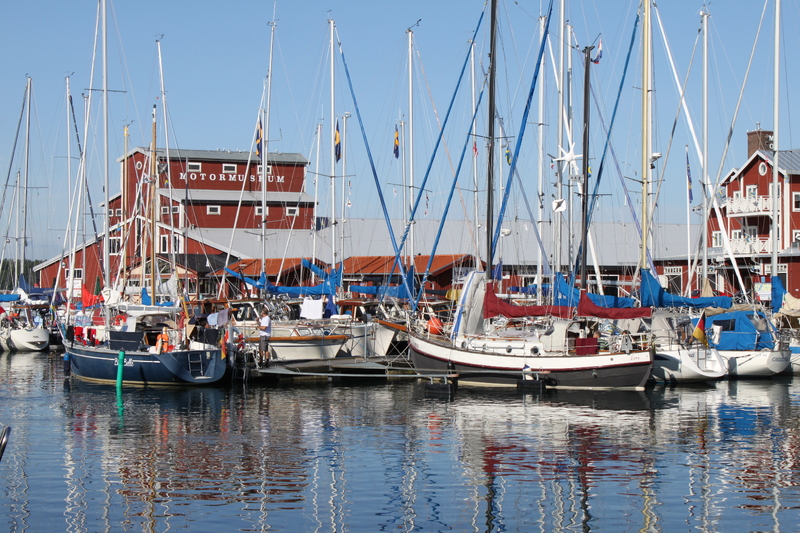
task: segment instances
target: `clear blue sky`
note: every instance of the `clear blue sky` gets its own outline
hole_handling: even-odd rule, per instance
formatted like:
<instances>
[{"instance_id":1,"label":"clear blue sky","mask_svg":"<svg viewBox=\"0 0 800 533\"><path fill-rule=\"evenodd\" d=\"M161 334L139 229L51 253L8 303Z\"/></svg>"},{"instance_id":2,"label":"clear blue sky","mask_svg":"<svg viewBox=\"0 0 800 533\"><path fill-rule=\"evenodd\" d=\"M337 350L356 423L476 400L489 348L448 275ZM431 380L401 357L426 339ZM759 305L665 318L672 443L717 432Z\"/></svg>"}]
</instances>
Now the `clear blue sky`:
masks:
<instances>
[{"instance_id":1,"label":"clear blue sky","mask_svg":"<svg viewBox=\"0 0 800 533\"><path fill-rule=\"evenodd\" d=\"M406 28L415 25L415 136L417 184L423 177L437 132L434 105L441 121L454 90L468 42L484 6L483 1L295 1L287 2L109 1L109 88L115 91L110 98L112 161L122 154L122 126L130 122L133 145L148 144L151 105L159 103L159 137L163 138L156 41L160 37L171 127L170 146L188 149L250 149L268 62L270 21L275 8L277 22L269 150L301 153L315 164L314 131L317 123L324 123L321 173L328 174L329 128L328 18L333 19L345 53L375 165L393 216L399 217L401 168L390 152L395 124L406 111ZM1 34L0 168L4 182L27 76L33 77L34 93L29 204L31 235L28 257L45 258L59 252L66 222L67 200L64 81L69 74L82 135L83 95L89 87L97 2L90 1L13 2L5 6ZM710 70L710 173L715 175L763 5L760 0L733 0L711 3ZM591 73L606 122L611 116L638 1L596 2L566 2L578 49L603 38L603 58ZM501 0L499 107L509 136L516 137L538 47L537 19L545 2ZM745 132L757 126L772 129L772 58L773 6L770 2L758 46L757 55L724 169L736 166L745 161ZM639 166L639 44L637 40L613 139L623 175L634 178ZM449 159L442 153L433 167L423 216L438 218L465 137L470 95L466 87L454 106L453 127L446 136ZM351 206L346 217L382 217L369 164L355 118L350 118L347 156ZM702 1L663 2L661 14L681 79L685 76L696 39ZM654 27L656 131L653 150L665 153L678 101L658 27ZM680 115L666 176L667 190L660 200L663 221L685 222L685 145L691 143L684 115ZM797 111L785 87L797 86L796 69L789 68L798 52L798 35L790 30L783 38L781 150L795 147L791 123ZM103 196L97 164L101 157L99 97L94 103L88 143L93 160L90 169L95 207ZM616 176L608 173L601 217L630 221ZM537 165L535 128L528 129L519 168L530 185L529 198L534 202ZM699 136L701 54L697 48L686 97ZM548 130L546 152L555 155L555 93L551 66L547 64L545 80ZM336 115L356 111L337 55ZM582 66L575 51L575 136L580 139ZM784 28L792 28L800 13L797 0L784 0ZM593 109L592 158L594 166L602 148L598 116ZM455 217L471 216L471 197L465 192L452 212ZM479 60L485 64L488 17L477 39ZM692 152L691 165L696 180L700 175L698 157ZM117 167L113 164L111 193L118 192ZM513 213L527 217L522 203L511 207ZM99 60L93 88L101 87ZM22 169L20 150L11 171ZM2 232L6 232L7 201L3 211ZM556 13L550 31L558 34ZM528 121L538 122L535 109ZM695 204L700 194L695 181ZM328 179L319 182L326 191ZM631 181L634 196L639 187Z\"/></svg>"}]
</instances>

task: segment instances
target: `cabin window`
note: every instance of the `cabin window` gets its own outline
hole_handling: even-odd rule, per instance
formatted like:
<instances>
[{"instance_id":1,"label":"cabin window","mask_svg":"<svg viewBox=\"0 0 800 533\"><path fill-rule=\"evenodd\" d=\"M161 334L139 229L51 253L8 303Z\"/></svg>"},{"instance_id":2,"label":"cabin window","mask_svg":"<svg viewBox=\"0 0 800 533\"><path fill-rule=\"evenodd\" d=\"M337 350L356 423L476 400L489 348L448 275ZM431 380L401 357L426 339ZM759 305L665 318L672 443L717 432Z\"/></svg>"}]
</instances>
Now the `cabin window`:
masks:
<instances>
[{"instance_id":1,"label":"cabin window","mask_svg":"<svg viewBox=\"0 0 800 533\"><path fill-rule=\"evenodd\" d=\"M207 210L206 208L207 215L217 215L221 214L221 207L218 205L207 205Z\"/></svg>"},{"instance_id":2,"label":"cabin window","mask_svg":"<svg viewBox=\"0 0 800 533\"><path fill-rule=\"evenodd\" d=\"M109 255L119 255L121 248L121 237L109 237Z\"/></svg>"},{"instance_id":3,"label":"cabin window","mask_svg":"<svg viewBox=\"0 0 800 533\"><path fill-rule=\"evenodd\" d=\"M266 169L266 175L270 176L271 174L272 176L272 166L267 164ZM262 173L263 169L263 165L258 165L257 170L259 176L263 175Z\"/></svg>"},{"instance_id":4,"label":"cabin window","mask_svg":"<svg viewBox=\"0 0 800 533\"><path fill-rule=\"evenodd\" d=\"M222 167L222 171L223 173L234 174L237 172L237 165L235 164L223 164Z\"/></svg>"},{"instance_id":5,"label":"cabin window","mask_svg":"<svg viewBox=\"0 0 800 533\"><path fill-rule=\"evenodd\" d=\"M298 214L299 209L296 207L287 207L286 210L286 216L289 217L296 217Z\"/></svg>"},{"instance_id":6,"label":"cabin window","mask_svg":"<svg viewBox=\"0 0 800 533\"><path fill-rule=\"evenodd\" d=\"M267 216L269 213L269 207L264 208L263 206L256 206L255 209L255 216L259 217L263 216L266 212Z\"/></svg>"},{"instance_id":7,"label":"cabin window","mask_svg":"<svg viewBox=\"0 0 800 533\"><path fill-rule=\"evenodd\" d=\"M723 247L723 235L721 231L715 231L713 232L712 233L712 247L718 248Z\"/></svg>"},{"instance_id":8,"label":"cabin window","mask_svg":"<svg viewBox=\"0 0 800 533\"><path fill-rule=\"evenodd\" d=\"M187 171L190 172L201 172L202 168L202 163L196 162L188 162L187 165Z\"/></svg>"}]
</instances>

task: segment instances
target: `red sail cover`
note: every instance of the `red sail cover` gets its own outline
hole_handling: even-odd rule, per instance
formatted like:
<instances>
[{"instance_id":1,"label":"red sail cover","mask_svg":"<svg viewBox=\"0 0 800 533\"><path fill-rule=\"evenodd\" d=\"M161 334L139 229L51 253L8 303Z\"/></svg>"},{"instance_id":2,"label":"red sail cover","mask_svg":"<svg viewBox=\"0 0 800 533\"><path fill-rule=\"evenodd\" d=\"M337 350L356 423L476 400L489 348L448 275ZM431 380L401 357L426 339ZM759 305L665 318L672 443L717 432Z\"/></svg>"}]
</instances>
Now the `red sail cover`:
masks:
<instances>
[{"instance_id":1,"label":"red sail cover","mask_svg":"<svg viewBox=\"0 0 800 533\"><path fill-rule=\"evenodd\" d=\"M490 288L486 291L484 303L484 318L491 318L498 315L502 315L508 318L517 318L531 316L554 316L562 318L571 318L574 314L574 308L566 306L519 306L500 300Z\"/></svg>"},{"instance_id":2,"label":"red sail cover","mask_svg":"<svg viewBox=\"0 0 800 533\"><path fill-rule=\"evenodd\" d=\"M578 316L593 317L609 319L626 319L650 317L652 314L652 307L628 308L608 308L599 306L591 301L586 292L581 292L580 298L577 310Z\"/></svg>"}]
</instances>

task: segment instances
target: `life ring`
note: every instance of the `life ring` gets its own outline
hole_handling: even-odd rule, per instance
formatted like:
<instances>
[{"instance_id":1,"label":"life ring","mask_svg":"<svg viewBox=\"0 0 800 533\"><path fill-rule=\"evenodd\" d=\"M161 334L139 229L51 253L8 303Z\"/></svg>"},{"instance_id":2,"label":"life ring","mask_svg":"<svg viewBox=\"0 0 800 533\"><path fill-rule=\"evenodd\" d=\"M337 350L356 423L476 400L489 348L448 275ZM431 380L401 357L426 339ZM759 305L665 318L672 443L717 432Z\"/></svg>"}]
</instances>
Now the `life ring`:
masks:
<instances>
[{"instance_id":1,"label":"life ring","mask_svg":"<svg viewBox=\"0 0 800 533\"><path fill-rule=\"evenodd\" d=\"M127 320L127 315L123 313L115 316L113 320L113 324L116 326L120 326L126 322Z\"/></svg>"}]
</instances>

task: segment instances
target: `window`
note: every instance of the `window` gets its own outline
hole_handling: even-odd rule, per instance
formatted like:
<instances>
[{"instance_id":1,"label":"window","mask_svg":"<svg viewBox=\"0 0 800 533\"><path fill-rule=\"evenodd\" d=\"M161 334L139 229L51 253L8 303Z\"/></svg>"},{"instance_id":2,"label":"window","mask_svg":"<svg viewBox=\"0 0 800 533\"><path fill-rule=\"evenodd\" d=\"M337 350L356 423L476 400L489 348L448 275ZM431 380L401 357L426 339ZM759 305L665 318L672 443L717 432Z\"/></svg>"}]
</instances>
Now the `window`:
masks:
<instances>
[{"instance_id":1,"label":"window","mask_svg":"<svg viewBox=\"0 0 800 533\"><path fill-rule=\"evenodd\" d=\"M793 230L792 233L792 241L795 242L800 242L800 230Z\"/></svg>"},{"instance_id":2,"label":"window","mask_svg":"<svg viewBox=\"0 0 800 533\"><path fill-rule=\"evenodd\" d=\"M266 175L272 175L272 169L271 165L267 165L266 168ZM257 171L260 177L262 175L263 167L262 165L258 165L257 170Z\"/></svg>"},{"instance_id":3,"label":"window","mask_svg":"<svg viewBox=\"0 0 800 533\"><path fill-rule=\"evenodd\" d=\"M264 216L265 212L263 206L256 206L255 209L255 216L260 217ZM269 212L269 207L266 207L266 213L268 216Z\"/></svg>"},{"instance_id":4,"label":"window","mask_svg":"<svg viewBox=\"0 0 800 533\"><path fill-rule=\"evenodd\" d=\"M298 214L299 209L296 207L286 207L286 216L289 217L296 217Z\"/></svg>"},{"instance_id":5,"label":"window","mask_svg":"<svg viewBox=\"0 0 800 533\"><path fill-rule=\"evenodd\" d=\"M122 215L122 210L121 208L117 208L116 211L116 216L121 217Z\"/></svg>"},{"instance_id":6,"label":"window","mask_svg":"<svg viewBox=\"0 0 800 533\"><path fill-rule=\"evenodd\" d=\"M716 231L712 232L712 247L723 247L723 236L721 231Z\"/></svg>"},{"instance_id":7,"label":"window","mask_svg":"<svg viewBox=\"0 0 800 533\"><path fill-rule=\"evenodd\" d=\"M82 279L83 279L83 270L79 268L75 268L74 270L73 268L73 279L77 280Z\"/></svg>"},{"instance_id":8,"label":"window","mask_svg":"<svg viewBox=\"0 0 800 533\"><path fill-rule=\"evenodd\" d=\"M108 210L108 216L111 217L115 216L115 210L112 208Z\"/></svg>"},{"instance_id":9,"label":"window","mask_svg":"<svg viewBox=\"0 0 800 533\"><path fill-rule=\"evenodd\" d=\"M237 168L236 164L223 164L222 167L222 172L225 173L234 174L237 172Z\"/></svg>"},{"instance_id":10,"label":"window","mask_svg":"<svg viewBox=\"0 0 800 533\"><path fill-rule=\"evenodd\" d=\"M188 162L187 165L187 171L190 172L200 172L202 169L202 164L198 162Z\"/></svg>"},{"instance_id":11,"label":"window","mask_svg":"<svg viewBox=\"0 0 800 533\"><path fill-rule=\"evenodd\" d=\"M742 194L741 191L737 190L735 191L733 191L733 196L731 197L735 200L740 199L742 198Z\"/></svg>"},{"instance_id":12,"label":"window","mask_svg":"<svg viewBox=\"0 0 800 533\"><path fill-rule=\"evenodd\" d=\"M753 199L757 198L757 186L755 185L748 185L750 186L746 186L746 197L749 199Z\"/></svg>"},{"instance_id":13,"label":"window","mask_svg":"<svg viewBox=\"0 0 800 533\"><path fill-rule=\"evenodd\" d=\"M793 192L792 195L792 199L793 211L800 211L800 192Z\"/></svg>"},{"instance_id":14,"label":"window","mask_svg":"<svg viewBox=\"0 0 800 533\"><path fill-rule=\"evenodd\" d=\"M170 214L170 206L162 206L161 209L161 213L162 215L166 215ZM179 212L179 206L175 205L173 205L171 211L172 214L178 214Z\"/></svg>"},{"instance_id":15,"label":"window","mask_svg":"<svg viewBox=\"0 0 800 533\"><path fill-rule=\"evenodd\" d=\"M741 240L742 238L742 230L738 229L740 230L732 230L731 233L731 239L735 241L737 240Z\"/></svg>"},{"instance_id":16,"label":"window","mask_svg":"<svg viewBox=\"0 0 800 533\"><path fill-rule=\"evenodd\" d=\"M109 237L109 254L114 255L119 255L121 248L121 237Z\"/></svg>"},{"instance_id":17,"label":"window","mask_svg":"<svg viewBox=\"0 0 800 533\"><path fill-rule=\"evenodd\" d=\"M169 252L177 253L181 252L180 240L180 236L175 234L171 235L173 244L172 250L169 250L170 234L162 234L160 237L160 253L171 253Z\"/></svg>"},{"instance_id":18,"label":"window","mask_svg":"<svg viewBox=\"0 0 800 533\"><path fill-rule=\"evenodd\" d=\"M207 205L207 215L219 215L221 212L221 207L218 205Z\"/></svg>"}]
</instances>

